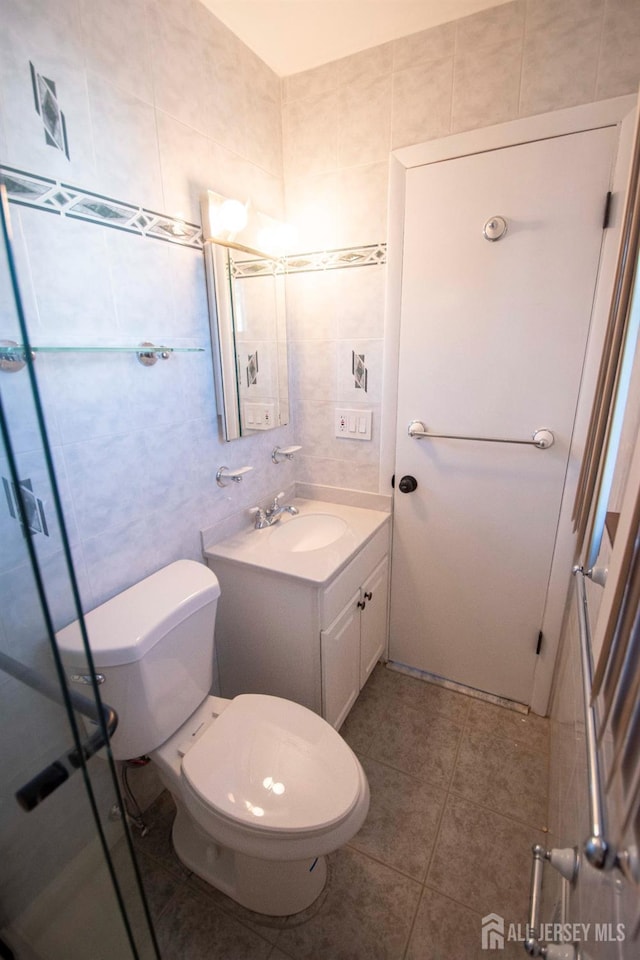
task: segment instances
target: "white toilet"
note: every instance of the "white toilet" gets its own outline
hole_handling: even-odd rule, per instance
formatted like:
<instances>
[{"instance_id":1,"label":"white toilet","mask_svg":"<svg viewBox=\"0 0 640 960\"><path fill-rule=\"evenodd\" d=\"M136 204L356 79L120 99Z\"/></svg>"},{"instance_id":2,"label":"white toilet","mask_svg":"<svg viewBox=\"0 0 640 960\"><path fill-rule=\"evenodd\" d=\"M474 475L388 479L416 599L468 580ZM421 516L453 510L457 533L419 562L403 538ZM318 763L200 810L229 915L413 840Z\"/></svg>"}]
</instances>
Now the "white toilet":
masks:
<instances>
[{"instance_id":1,"label":"white toilet","mask_svg":"<svg viewBox=\"0 0 640 960\"><path fill-rule=\"evenodd\" d=\"M104 680L100 688L102 699L116 710L120 721L111 742L115 759L128 759L149 753L178 808L172 836L178 857L191 870L242 905L263 915L284 916L300 911L312 903L324 887L327 872L324 856L350 840L363 824L369 808L369 787L359 760L335 730L321 717L294 702L265 695L242 695L230 700L210 696L213 671L215 615L220 588L214 573L203 564L180 559L88 613L85 617L94 667ZM58 643L73 686L89 671L77 621L57 633Z\"/></svg>"}]
</instances>

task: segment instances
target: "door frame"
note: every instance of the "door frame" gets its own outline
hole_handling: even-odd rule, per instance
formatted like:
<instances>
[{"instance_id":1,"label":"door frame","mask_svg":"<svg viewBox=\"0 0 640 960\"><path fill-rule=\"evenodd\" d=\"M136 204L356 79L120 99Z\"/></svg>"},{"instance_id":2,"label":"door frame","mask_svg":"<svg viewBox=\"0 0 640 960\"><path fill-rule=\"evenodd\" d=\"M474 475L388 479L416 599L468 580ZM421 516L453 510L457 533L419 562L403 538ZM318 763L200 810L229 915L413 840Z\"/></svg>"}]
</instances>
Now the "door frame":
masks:
<instances>
[{"instance_id":1,"label":"door frame","mask_svg":"<svg viewBox=\"0 0 640 960\"><path fill-rule=\"evenodd\" d=\"M385 340L381 426L381 483L384 489L395 468L397 403L398 390L405 195L407 170L428 164L544 139L611 126L618 127L618 146L613 165L624 163L625 176L629 165L637 97L630 95L583 105L450 136L393 151L390 156L388 225L387 278L385 313ZM544 641L535 670L531 708L536 714L547 715L575 547L571 517L579 469L604 338L620 237L620 223L623 204L613 204L611 227L604 232L589 334L553 556L546 604L542 627Z\"/></svg>"}]
</instances>

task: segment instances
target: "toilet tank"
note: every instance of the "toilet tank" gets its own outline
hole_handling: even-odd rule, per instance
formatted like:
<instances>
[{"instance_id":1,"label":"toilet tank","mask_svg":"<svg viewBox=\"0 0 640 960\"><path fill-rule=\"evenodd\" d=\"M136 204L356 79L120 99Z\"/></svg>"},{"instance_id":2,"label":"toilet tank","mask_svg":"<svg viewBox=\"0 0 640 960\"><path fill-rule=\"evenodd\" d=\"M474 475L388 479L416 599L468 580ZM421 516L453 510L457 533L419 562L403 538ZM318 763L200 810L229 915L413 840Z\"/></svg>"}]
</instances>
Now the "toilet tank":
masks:
<instances>
[{"instance_id":1,"label":"toilet tank","mask_svg":"<svg viewBox=\"0 0 640 960\"><path fill-rule=\"evenodd\" d=\"M214 630L216 610L220 589L216 576L207 566L190 560L179 560L151 575L85 615L85 619L95 670L105 678L99 690L103 701L114 708L118 716L118 725L111 742L115 759L133 758L154 750L173 734L209 694L213 676ZM71 677L89 673L78 620L57 633L57 639L71 688L86 694L87 686Z\"/></svg>"}]
</instances>

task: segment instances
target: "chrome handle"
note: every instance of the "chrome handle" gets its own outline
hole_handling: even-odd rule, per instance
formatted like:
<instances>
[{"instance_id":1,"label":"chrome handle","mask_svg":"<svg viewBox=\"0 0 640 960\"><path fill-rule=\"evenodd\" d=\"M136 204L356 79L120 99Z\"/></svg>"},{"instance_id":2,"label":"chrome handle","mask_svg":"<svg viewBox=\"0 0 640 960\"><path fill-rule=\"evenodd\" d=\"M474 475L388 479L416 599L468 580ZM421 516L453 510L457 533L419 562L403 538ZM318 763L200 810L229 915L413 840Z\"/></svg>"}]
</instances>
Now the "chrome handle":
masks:
<instances>
[{"instance_id":1,"label":"chrome handle","mask_svg":"<svg viewBox=\"0 0 640 960\"><path fill-rule=\"evenodd\" d=\"M554 942L543 944L537 935L541 932L540 913L542 898L542 885L544 864L547 860L560 874L567 883L572 883L575 879L578 868L577 851L573 848L556 849L546 850L541 844L535 844L532 849L533 856L530 887L528 919L524 944L526 952L532 957L543 957L547 960L578 960L579 952L575 943L558 943Z\"/></svg>"},{"instance_id":2,"label":"chrome handle","mask_svg":"<svg viewBox=\"0 0 640 960\"><path fill-rule=\"evenodd\" d=\"M527 929L527 936L524 944L526 952L532 956L540 956L540 945L536 935L540 925L540 914L543 873L544 862L546 858L546 849L537 843L532 849L533 856L529 900L529 907Z\"/></svg>"},{"instance_id":3,"label":"chrome handle","mask_svg":"<svg viewBox=\"0 0 640 960\"><path fill-rule=\"evenodd\" d=\"M68 679L72 682L88 685L92 685L92 676L89 674L70 674ZM95 680L96 684L100 685L104 683L106 678L102 673L95 673Z\"/></svg>"},{"instance_id":4,"label":"chrome handle","mask_svg":"<svg viewBox=\"0 0 640 960\"><path fill-rule=\"evenodd\" d=\"M532 439L524 440L505 438L479 437L460 435L453 435L429 433L423 422L418 420L412 420L408 427L408 436L413 439L448 439L524 445L530 445L540 449L548 449L554 444L555 440L554 434L546 428L540 428L533 433Z\"/></svg>"},{"instance_id":5,"label":"chrome handle","mask_svg":"<svg viewBox=\"0 0 640 960\"><path fill-rule=\"evenodd\" d=\"M606 818L599 756L596 706L592 701L592 671L591 642L585 582L585 576L589 576L579 565L572 570L576 578L576 594L578 613L584 708L584 721L587 758L588 794L591 833L584 845L585 856L591 865L597 869L608 870L620 865L627 856L626 851L618 851L606 838Z\"/></svg>"},{"instance_id":6,"label":"chrome handle","mask_svg":"<svg viewBox=\"0 0 640 960\"><path fill-rule=\"evenodd\" d=\"M114 709L105 703L99 704L73 690L68 690L67 696L72 708L99 726L97 730L82 742L75 736L75 747L63 753L16 792L16 800L25 811L32 810L63 783L92 756L107 743L117 728L118 718ZM67 707L67 699L60 688L51 681L8 655L0 652L0 670L56 703Z\"/></svg>"}]
</instances>

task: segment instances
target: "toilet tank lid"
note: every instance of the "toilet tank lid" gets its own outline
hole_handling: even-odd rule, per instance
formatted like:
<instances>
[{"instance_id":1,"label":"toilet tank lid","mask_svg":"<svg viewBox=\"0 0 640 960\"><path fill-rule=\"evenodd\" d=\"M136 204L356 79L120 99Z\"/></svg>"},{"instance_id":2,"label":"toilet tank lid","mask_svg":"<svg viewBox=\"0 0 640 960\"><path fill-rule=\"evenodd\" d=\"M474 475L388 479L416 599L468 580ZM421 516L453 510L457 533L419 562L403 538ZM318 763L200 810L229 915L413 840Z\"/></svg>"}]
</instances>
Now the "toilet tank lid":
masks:
<instances>
[{"instance_id":1,"label":"toilet tank lid","mask_svg":"<svg viewBox=\"0 0 640 960\"><path fill-rule=\"evenodd\" d=\"M215 574L203 564L189 560L179 560L160 570L117 595L84 616L95 668L121 665L139 660L168 632L197 610L220 597L220 587ZM86 656L78 621L74 621L55 635L64 658L73 662L86 663Z\"/></svg>"}]
</instances>

